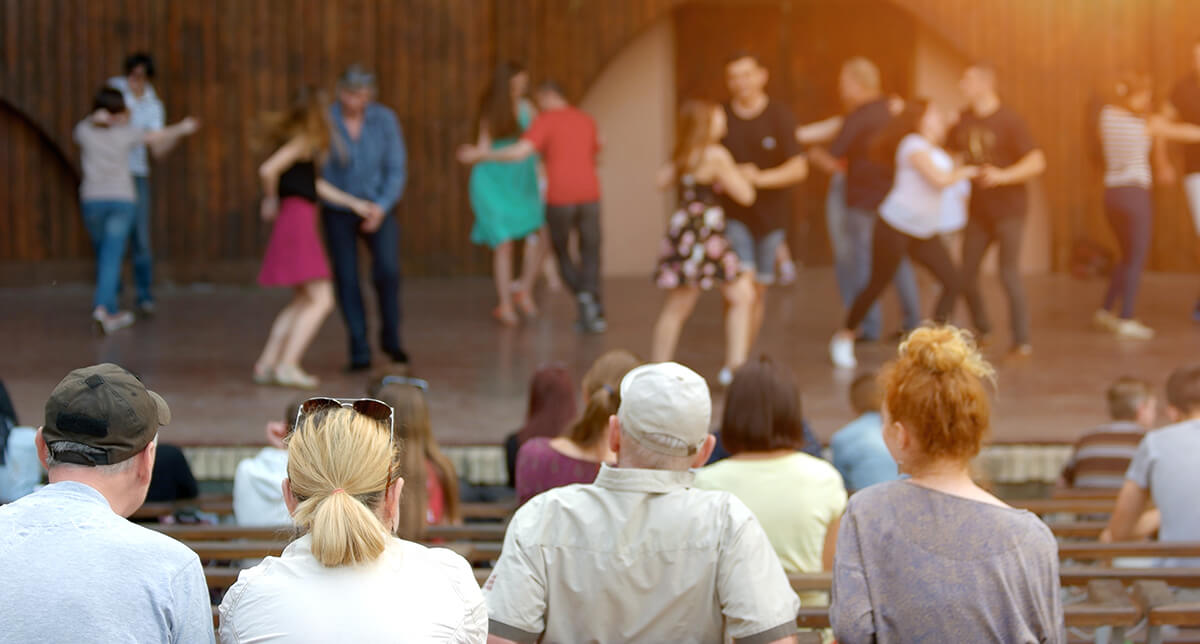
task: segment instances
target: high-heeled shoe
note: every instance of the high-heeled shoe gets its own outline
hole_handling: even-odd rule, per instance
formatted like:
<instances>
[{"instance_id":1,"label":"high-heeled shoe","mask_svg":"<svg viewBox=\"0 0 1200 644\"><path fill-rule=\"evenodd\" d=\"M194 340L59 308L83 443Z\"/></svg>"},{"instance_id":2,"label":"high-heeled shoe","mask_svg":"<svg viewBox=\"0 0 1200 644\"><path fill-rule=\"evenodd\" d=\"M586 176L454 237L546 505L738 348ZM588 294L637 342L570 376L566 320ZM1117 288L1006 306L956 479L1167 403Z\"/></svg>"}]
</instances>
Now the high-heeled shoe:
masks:
<instances>
[{"instance_id":1,"label":"high-heeled shoe","mask_svg":"<svg viewBox=\"0 0 1200 644\"><path fill-rule=\"evenodd\" d=\"M539 311L530 293L525 290L517 290L512 294L512 298L516 306L526 316L532 318L538 316Z\"/></svg>"},{"instance_id":2,"label":"high-heeled shoe","mask_svg":"<svg viewBox=\"0 0 1200 644\"><path fill-rule=\"evenodd\" d=\"M516 314L511 309L506 310L498 306L492 312L492 316L502 325L508 327L514 327L519 323L519 319Z\"/></svg>"},{"instance_id":3,"label":"high-heeled shoe","mask_svg":"<svg viewBox=\"0 0 1200 644\"><path fill-rule=\"evenodd\" d=\"M319 379L305 372L297 366L289 365L276 367L274 374L275 383L281 386L307 390L316 389L319 385Z\"/></svg>"}]
</instances>

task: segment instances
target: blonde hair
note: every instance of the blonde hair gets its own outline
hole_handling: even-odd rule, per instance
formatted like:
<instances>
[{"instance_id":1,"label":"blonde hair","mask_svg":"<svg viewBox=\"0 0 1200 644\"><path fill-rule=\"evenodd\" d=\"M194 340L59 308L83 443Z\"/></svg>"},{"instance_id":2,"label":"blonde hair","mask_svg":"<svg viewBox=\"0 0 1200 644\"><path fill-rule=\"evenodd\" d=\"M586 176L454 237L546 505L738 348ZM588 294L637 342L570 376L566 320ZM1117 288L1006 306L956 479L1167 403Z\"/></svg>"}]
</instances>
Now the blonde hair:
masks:
<instances>
[{"instance_id":1,"label":"blonde hair","mask_svg":"<svg viewBox=\"0 0 1200 644\"><path fill-rule=\"evenodd\" d=\"M857 56L849 59L842 65L842 72L857 83L865 90L876 92L881 91L881 77L878 67L871 61L865 57Z\"/></svg>"},{"instance_id":2,"label":"blonde hair","mask_svg":"<svg viewBox=\"0 0 1200 644\"><path fill-rule=\"evenodd\" d=\"M978 351L970 333L953 326L923 326L911 333L899 347L899 357L886 365L880 376L886 410L893 420L901 422L913 436L922 453L930 459L968 460L976 455L990 429L990 403L984 381L994 381L994 371Z\"/></svg>"},{"instance_id":3,"label":"blonde hair","mask_svg":"<svg viewBox=\"0 0 1200 644\"><path fill-rule=\"evenodd\" d=\"M454 464L442 452L433 436L430 415L425 395L418 387L407 384L388 384L378 389L377 398L394 409L397 439L401 444L400 474L409 482L401 502L399 524L397 533L401 538L413 540L423 538L427 525L428 496L426 482L430 465L442 489L444 500L444 518L446 523L455 524L461 521L458 480Z\"/></svg>"},{"instance_id":4,"label":"blonde hair","mask_svg":"<svg viewBox=\"0 0 1200 644\"><path fill-rule=\"evenodd\" d=\"M292 516L296 525L310 534L312 554L324 567L335 567L370 562L378 558L386 547L390 533L376 513L384 498L398 450L390 442L389 428L350 409L336 408L305 417L288 442L288 476L292 493L299 502Z\"/></svg>"}]
</instances>

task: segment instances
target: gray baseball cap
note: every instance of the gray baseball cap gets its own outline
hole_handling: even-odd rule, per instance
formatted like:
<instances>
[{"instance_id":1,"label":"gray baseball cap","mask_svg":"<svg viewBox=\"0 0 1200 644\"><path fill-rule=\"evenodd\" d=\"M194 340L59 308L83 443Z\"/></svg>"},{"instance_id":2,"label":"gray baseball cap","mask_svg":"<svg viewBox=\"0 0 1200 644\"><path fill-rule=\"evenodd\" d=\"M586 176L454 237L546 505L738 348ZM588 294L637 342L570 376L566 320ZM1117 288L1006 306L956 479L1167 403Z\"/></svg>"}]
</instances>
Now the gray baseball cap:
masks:
<instances>
[{"instance_id":1,"label":"gray baseball cap","mask_svg":"<svg viewBox=\"0 0 1200 644\"><path fill-rule=\"evenodd\" d=\"M339 87L346 89L373 89L375 86L375 75L365 69L362 65L356 63L348 66L339 79Z\"/></svg>"}]
</instances>

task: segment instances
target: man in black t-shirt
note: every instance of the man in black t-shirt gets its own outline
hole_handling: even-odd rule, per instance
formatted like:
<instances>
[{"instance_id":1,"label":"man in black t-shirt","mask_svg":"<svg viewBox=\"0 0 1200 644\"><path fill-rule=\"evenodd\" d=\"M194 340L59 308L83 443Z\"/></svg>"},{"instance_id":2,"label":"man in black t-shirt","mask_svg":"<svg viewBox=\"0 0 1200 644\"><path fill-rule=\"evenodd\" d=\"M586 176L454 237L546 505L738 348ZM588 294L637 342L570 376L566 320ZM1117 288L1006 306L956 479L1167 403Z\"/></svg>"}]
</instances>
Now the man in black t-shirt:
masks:
<instances>
[{"instance_id":1,"label":"man in black t-shirt","mask_svg":"<svg viewBox=\"0 0 1200 644\"><path fill-rule=\"evenodd\" d=\"M728 132L722 142L756 188L756 200L750 207L741 206L727 199L723 200L727 221L726 234L745 271L754 271L756 275L756 300L751 328L751 343L761 328L765 306L765 289L774 279L774 264L779 245L784 243L791 212L792 188L807 177L807 162L795 135L797 122L791 110L781 102L770 100L765 91L769 73L752 53L739 52L729 59L724 70L732 101L726 106ZM725 383L726 375L723 371L720 378Z\"/></svg>"},{"instance_id":2,"label":"man in black t-shirt","mask_svg":"<svg viewBox=\"0 0 1200 644\"><path fill-rule=\"evenodd\" d=\"M995 71L989 64L977 63L965 70L960 86L969 104L947 138L947 148L963 157L964 163L981 167L980 176L973 182L963 243L963 272L966 299L981 340L985 340L992 330L979 288L979 273L984 256L993 242L999 246L999 270L1009 303L1013 340L1012 357L1027 357L1032 354L1029 316L1018 264L1023 231L1028 207L1027 182L1043 173L1045 168L1045 156L1037 146L1025 122L1017 113L1001 103L997 93Z\"/></svg>"},{"instance_id":3,"label":"man in black t-shirt","mask_svg":"<svg viewBox=\"0 0 1200 644\"><path fill-rule=\"evenodd\" d=\"M1193 45L1193 61L1194 69L1176 83L1164 108L1163 114L1169 121L1200 125L1200 40ZM1182 145L1184 160L1183 168L1185 193L1197 233L1200 233L1200 143L1190 143ZM1154 145L1155 167L1159 174L1158 181L1165 184L1173 183L1176 177L1165 145ZM1200 323L1200 299L1198 299L1193 310L1193 319Z\"/></svg>"}]
</instances>

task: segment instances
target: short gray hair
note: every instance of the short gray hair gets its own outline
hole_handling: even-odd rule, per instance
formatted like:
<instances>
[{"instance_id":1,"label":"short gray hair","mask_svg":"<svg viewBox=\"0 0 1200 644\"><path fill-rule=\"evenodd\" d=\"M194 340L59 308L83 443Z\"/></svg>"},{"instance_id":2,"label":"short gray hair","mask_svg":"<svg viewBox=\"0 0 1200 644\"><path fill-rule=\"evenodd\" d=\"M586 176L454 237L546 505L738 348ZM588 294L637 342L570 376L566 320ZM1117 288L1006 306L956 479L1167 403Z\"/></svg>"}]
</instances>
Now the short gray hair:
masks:
<instances>
[{"instance_id":1,"label":"short gray hair","mask_svg":"<svg viewBox=\"0 0 1200 644\"><path fill-rule=\"evenodd\" d=\"M62 466L87 468L104 475L116 475L124 472L132 468L135 458L141 451L131 457L117 463L101 465L85 465L69 461L62 460L62 456L67 453L76 453L92 458L105 452L92 446L72 441L57 441L47 446L46 466L47 470ZM157 433L154 439L146 446L157 445L158 438Z\"/></svg>"},{"instance_id":2,"label":"short gray hair","mask_svg":"<svg viewBox=\"0 0 1200 644\"><path fill-rule=\"evenodd\" d=\"M633 468L679 471L684 471L690 468L695 455L683 456L677 456L660 453L644 445L639 441L646 441L666 449L687 449L693 446L678 437L662 434L640 433L637 438L627 432L623 432L621 441L619 459Z\"/></svg>"}]
</instances>

